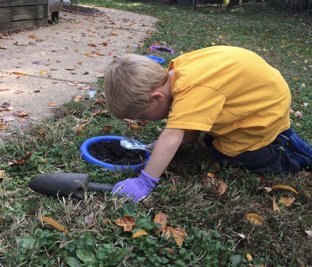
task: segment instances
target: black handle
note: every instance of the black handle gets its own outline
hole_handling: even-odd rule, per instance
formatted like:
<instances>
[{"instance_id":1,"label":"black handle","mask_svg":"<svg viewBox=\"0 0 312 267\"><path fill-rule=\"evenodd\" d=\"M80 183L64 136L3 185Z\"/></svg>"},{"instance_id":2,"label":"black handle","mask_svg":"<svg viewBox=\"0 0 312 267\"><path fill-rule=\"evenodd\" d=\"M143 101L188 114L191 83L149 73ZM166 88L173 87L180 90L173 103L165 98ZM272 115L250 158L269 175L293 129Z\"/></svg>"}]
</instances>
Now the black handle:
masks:
<instances>
[{"instance_id":1,"label":"black handle","mask_svg":"<svg viewBox=\"0 0 312 267\"><path fill-rule=\"evenodd\" d=\"M88 185L88 190L95 192L111 192L113 190L114 186L114 185L109 184L97 183L90 182Z\"/></svg>"}]
</instances>

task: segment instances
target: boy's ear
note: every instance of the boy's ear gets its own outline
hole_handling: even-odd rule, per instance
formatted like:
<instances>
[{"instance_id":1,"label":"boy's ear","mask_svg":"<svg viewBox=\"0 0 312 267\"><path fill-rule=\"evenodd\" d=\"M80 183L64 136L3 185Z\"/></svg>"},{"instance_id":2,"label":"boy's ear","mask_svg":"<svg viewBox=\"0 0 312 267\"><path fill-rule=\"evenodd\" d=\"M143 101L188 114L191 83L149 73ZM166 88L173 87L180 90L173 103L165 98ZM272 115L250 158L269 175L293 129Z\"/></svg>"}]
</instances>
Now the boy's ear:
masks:
<instances>
[{"instance_id":1,"label":"boy's ear","mask_svg":"<svg viewBox=\"0 0 312 267\"><path fill-rule=\"evenodd\" d=\"M163 103L165 99L164 95L161 93L156 91L155 93L155 91L151 93L150 96L150 101L156 101L160 103Z\"/></svg>"}]
</instances>

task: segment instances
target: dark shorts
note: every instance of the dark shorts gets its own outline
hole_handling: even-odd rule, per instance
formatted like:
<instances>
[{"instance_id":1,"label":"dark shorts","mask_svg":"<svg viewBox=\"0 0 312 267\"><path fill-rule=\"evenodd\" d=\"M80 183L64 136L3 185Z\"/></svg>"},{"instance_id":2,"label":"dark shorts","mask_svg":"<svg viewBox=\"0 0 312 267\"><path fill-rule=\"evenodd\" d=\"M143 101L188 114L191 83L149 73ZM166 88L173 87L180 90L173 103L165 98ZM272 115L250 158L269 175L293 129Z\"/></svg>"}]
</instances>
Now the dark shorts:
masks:
<instances>
[{"instance_id":1,"label":"dark shorts","mask_svg":"<svg viewBox=\"0 0 312 267\"><path fill-rule=\"evenodd\" d=\"M285 152L277 142L274 142L267 146L254 151L247 151L240 154L234 157L230 157L220 152L212 145L213 137L205 133L202 139L208 147L211 147L211 151L215 161L220 165L224 166L233 167L237 167L247 169L254 173L275 173L298 172L300 169L299 163L295 159Z\"/></svg>"}]
</instances>

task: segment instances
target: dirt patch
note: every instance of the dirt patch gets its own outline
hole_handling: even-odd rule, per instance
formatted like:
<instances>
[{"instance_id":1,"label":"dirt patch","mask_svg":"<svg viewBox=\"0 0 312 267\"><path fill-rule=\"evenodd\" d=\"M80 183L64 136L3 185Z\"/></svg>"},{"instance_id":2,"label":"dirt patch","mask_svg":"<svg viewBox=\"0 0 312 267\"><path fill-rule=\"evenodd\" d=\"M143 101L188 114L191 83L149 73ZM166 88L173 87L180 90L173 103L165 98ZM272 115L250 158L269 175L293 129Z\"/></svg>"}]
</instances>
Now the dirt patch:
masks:
<instances>
[{"instance_id":1,"label":"dirt patch","mask_svg":"<svg viewBox=\"0 0 312 267\"><path fill-rule=\"evenodd\" d=\"M103 162L115 165L138 165L143 163L146 161L147 157L144 151L140 150L129 150L121 147L119 140L112 140L109 142L103 140L101 141L92 143L88 148L89 150L89 154L93 157Z\"/></svg>"},{"instance_id":2,"label":"dirt patch","mask_svg":"<svg viewBox=\"0 0 312 267\"><path fill-rule=\"evenodd\" d=\"M118 56L132 52L142 45L155 29L157 19L153 17L125 11L106 8L81 6L67 7L61 13L57 24L26 31L0 36L0 107L5 103L10 103L11 109L0 108L0 125L5 126L0 129L0 140L5 137L9 138L18 133L23 133L23 129L36 124L43 119L54 115L54 110L63 104L72 100L77 96L86 97L88 90L97 89L96 84L99 78L104 77L104 71L107 65L112 61L114 56ZM22 118L17 114L23 114Z\"/></svg>"}]
</instances>

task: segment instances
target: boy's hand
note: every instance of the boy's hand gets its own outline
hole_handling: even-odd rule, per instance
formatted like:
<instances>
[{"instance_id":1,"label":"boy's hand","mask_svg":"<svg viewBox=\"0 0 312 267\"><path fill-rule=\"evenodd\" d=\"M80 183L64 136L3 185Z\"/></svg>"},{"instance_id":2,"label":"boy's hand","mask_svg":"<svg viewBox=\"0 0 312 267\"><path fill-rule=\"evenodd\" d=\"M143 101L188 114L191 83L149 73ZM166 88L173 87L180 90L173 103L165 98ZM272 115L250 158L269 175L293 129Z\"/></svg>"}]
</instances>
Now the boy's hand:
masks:
<instances>
[{"instance_id":1,"label":"boy's hand","mask_svg":"<svg viewBox=\"0 0 312 267\"><path fill-rule=\"evenodd\" d=\"M120 182L115 185L112 191L113 194L127 194L128 198L135 202L139 201L147 197L150 192L156 185L159 180L159 178L155 178L149 175L144 171L142 169L140 177L138 178L130 178Z\"/></svg>"}]
</instances>

